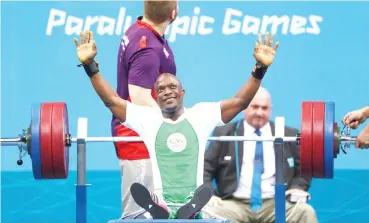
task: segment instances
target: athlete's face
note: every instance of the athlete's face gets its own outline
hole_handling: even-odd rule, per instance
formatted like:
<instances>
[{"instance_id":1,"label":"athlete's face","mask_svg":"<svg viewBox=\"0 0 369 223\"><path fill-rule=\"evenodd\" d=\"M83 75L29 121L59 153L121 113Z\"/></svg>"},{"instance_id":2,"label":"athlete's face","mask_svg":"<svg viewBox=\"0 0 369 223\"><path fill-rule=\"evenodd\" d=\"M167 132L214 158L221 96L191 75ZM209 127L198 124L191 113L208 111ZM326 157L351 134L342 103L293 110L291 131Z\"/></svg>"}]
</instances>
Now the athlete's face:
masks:
<instances>
[{"instance_id":1,"label":"athlete's face","mask_svg":"<svg viewBox=\"0 0 369 223\"><path fill-rule=\"evenodd\" d=\"M179 108L183 107L183 101L184 91L180 82L174 75L170 74L163 74L161 75L160 75L156 82L155 86L155 90L157 98L157 102L162 111L166 112L167 113L172 113L176 112Z\"/></svg>"}]
</instances>

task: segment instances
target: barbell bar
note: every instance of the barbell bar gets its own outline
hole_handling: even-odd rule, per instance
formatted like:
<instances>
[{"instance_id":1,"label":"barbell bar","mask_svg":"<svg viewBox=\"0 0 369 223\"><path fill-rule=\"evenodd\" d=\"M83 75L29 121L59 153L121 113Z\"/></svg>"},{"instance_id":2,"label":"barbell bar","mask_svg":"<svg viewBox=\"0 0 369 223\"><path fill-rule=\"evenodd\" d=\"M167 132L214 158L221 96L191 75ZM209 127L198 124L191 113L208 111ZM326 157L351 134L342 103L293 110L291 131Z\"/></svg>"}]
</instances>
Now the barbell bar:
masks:
<instances>
[{"instance_id":1,"label":"barbell bar","mask_svg":"<svg viewBox=\"0 0 369 223\"><path fill-rule=\"evenodd\" d=\"M208 141L220 141L224 142L235 141L261 141L274 142L277 137L267 137L263 136L259 137L247 136L219 136L217 137L208 137ZM143 140L139 137L88 137L82 139L89 143L94 142L140 142ZM5 138L1 138L1 146L18 146L19 143L23 143L26 144L27 139L28 135L23 137ZM352 136L340 135L340 139L341 143L355 144L356 137ZM298 135L293 137L282 137L284 142L297 142L300 140L301 136ZM70 143L77 143L78 137L67 137L67 141L70 141Z\"/></svg>"},{"instance_id":2,"label":"barbell bar","mask_svg":"<svg viewBox=\"0 0 369 223\"><path fill-rule=\"evenodd\" d=\"M31 124L28 129L23 129L22 133L16 137L1 138L1 146L17 146L20 152L18 165L23 165L22 157L24 153L28 153L32 160L33 173L35 179L64 179L68 177L69 165L69 148L72 144L82 140L87 143L98 142L133 142L142 141L141 137L86 137L80 138L71 136L69 129L67 106L64 102L46 102L44 103L36 104L32 106ZM302 176L318 178L333 178L333 167L334 159L340 151L355 143L356 137L350 135L350 128L343 128L341 133L336 122L334 122L334 102L324 102L302 101L301 128L301 132L296 134L296 136L286 136L282 137L284 142L296 142L300 147L301 171ZM273 142L277 138L272 136L268 137L264 136L259 137L249 136L221 136L215 137L208 137L208 141L266 141Z\"/></svg>"}]
</instances>

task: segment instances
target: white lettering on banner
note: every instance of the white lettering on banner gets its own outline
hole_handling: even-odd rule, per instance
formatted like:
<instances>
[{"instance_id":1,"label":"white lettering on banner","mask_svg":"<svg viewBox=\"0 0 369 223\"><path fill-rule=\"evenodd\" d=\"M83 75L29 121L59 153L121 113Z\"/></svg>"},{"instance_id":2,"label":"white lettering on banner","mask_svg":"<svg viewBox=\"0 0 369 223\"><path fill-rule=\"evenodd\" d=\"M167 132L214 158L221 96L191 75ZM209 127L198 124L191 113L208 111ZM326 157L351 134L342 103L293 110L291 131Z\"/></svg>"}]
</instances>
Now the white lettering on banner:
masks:
<instances>
[{"instance_id":1,"label":"white lettering on banner","mask_svg":"<svg viewBox=\"0 0 369 223\"><path fill-rule=\"evenodd\" d=\"M271 26L270 32L273 34L276 34L279 27L282 25L282 29L281 32L283 35L287 35L288 33L289 24L290 18L287 16L285 15L280 17L276 16L263 16L263 17L260 28L260 33L266 33L270 27Z\"/></svg>"},{"instance_id":2,"label":"white lettering on banner","mask_svg":"<svg viewBox=\"0 0 369 223\"><path fill-rule=\"evenodd\" d=\"M226 35L230 35L240 33L247 35L250 34L254 34L255 35L259 33L265 34L268 30L272 34L276 34L281 27L281 34L286 35L289 33L293 35L306 34L314 34L316 35L320 33L320 28L318 23L323 21L323 17L315 15L311 15L307 18L301 16L293 15L292 18L286 15L281 16L279 17L275 15L271 16L265 15L261 18L254 17L249 15L243 15L243 12L235 9L227 8L225 13L224 22L222 28L222 32Z\"/></svg>"},{"instance_id":3,"label":"white lettering on banner","mask_svg":"<svg viewBox=\"0 0 369 223\"><path fill-rule=\"evenodd\" d=\"M79 33L83 28L83 20L80 18L79 18L72 16L68 16L65 28L65 33L68 35L73 35L71 34Z\"/></svg>"},{"instance_id":4,"label":"white lettering on banner","mask_svg":"<svg viewBox=\"0 0 369 223\"><path fill-rule=\"evenodd\" d=\"M319 23L323 21L323 18L320 16L314 15L310 15L309 18L309 22L310 20L311 27L306 28L307 33L316 34L316 35L320 33L320 28L318 24Z\"/></svg>"},{"instance_id":5,"label":"white lettering on banner","mask_svg":"<svg viewBox=\"0 0 369 223\"><path fill-rule=\"evenodd\" d=\"M89 30L93 24L98 23L99 21L99 17L97 16L91 17L93 16L87 16L85 22L85 29L88 29Z\"/></svg>"},{"instance_id":6,"label":"white lettering on banner","mask_svg":"<svg viewBox=\"0 0 369 223\"><path fill-rule=\"evenodd\" d=\"M129 27L132 23L132 16L125 16L126 12L126 8L120 8L118 16L118 20L113 18L105 16L88 16L84 19L69 15L67 17L67 12L60 10L55 9L51 9L46 30L46 35L52 35L54 28L64 26L65 34L70 35L79 35L80 32L86 30L92 30L95 28L92 26L96 25L96 34L101 35L122 35Z\"/></svg>"},{"instance_id":7,"label":"white lettering on banner","mask_svg":"<svg viewBox=\"0 0 369 223\"><path fill-rule=\"evenodd\" d=\"M195 7L193 12L194 14L192 17L188 16L179 16L168 28L164 34L169 35L168 41L173 42L176 40L177 34L184 35L197 35L195 34L202 35L208 35L212 33L213 33L213 28L209 27L210 25L215 23L215 18L207 16L199 16L200 12L200 8L199 7Z\"/></svg>"},{"instance_id":8,"label":"white lettering on banner","mask_svg":"<svg viewBox=\"0 0 369 223\"><path fill-rule=\"evenodd\" d=\"M56 10L52 9L51 8L48 20L48 22L46 30L46 35L51 35L53 27L58 26L64 25L65 24L66 16L66 12L60 10ZM58 18L58 19L56 18L57 16Z\"/></svg>"},{"instance_id":9,"label":"white lettering on banner","mask_svg":"<svg viewBox=\"0 0 369 223\"><path fill-rule=\"evenodd\" d=\"M242 33L246 35L252 34L257 35L259 33L260 19L257 18L252 16L246 15L244 18L244 22L242 28Z\"/></svg>"},{"instance_id":10,"label":"white lettering on banner","mask_svg":"<svg viewBox=\"0 0 369 223\"><path fill-rule=\"evenodd\" d=\"M314 15L310 15L306 17L295 15L290 16L286 15L276 16L278 15L265 15L261 17L257 17L245 14L239 10L230 8L226 8L223 22L221 30L224 35L242 34L247 35L256 35L260 33L264 34L268 31L272 34L279 32L283 35L292 35L311 34L316 35L320 34L320 29L319 25L323 20L322 16ZM98 35L115 35L122 36L124 33L134 21L132 16L126 15L126 8L120 8L118 14L117 18L108 17L103 15L99 16L88 16L85 18L76 17L75 15L68 15L66 11L56 9L52 8L50 11L46 31L46 35L51 36L54 30L62 28L66 35L79 35L80 32L88 29L93 31ZM214 31L215 18L210 16L202 15L199 7L194 7L192 15L179 16L168 28L165 33L167 35L170 42L174 42L179 35L211 35Z\"/></svg>"}]
</instances>

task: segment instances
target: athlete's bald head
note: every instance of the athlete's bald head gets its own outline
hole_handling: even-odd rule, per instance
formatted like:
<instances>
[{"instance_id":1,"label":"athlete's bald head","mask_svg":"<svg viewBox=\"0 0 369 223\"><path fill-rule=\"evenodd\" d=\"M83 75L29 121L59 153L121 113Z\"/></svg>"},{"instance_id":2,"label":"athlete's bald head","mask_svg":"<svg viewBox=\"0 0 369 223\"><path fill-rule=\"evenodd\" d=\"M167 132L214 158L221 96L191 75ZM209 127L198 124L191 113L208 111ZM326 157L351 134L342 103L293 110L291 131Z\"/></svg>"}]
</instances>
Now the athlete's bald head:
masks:
<instances>
[{"instance_id":1,"label":"athlete's bald head","mask_svg":"<svg viewBox=\"0 0 369 223\"><path fill-rule=\"evenodd\" d=\"M176 81L178 85L182 88L182 84L180 80L179 80L177 76L169 73L164 73L160 75L159 76L156 81L155 84L155 89L156 87L160 82L167 81L167 80Z\"/></svg>"}]
</instances>

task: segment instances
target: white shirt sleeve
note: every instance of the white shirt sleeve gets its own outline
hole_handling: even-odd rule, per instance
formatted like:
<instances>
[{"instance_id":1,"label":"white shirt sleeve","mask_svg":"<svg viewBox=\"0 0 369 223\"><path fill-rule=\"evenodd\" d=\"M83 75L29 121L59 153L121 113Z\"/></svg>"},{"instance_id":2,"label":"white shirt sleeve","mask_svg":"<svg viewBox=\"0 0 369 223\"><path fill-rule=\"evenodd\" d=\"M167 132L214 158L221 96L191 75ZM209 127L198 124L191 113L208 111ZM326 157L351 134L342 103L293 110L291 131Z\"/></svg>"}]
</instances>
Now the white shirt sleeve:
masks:
<instances>
[{"instance_id":1,"label":"white shirt sleeve","mask_svg":"<svg viewBox=\"0 0 369 223\"><path fill-rule=\"evenodd\" d=\"M194 116L198 116L196 118L200 124L204 127L201 128L203 129L207 132L212 132L215 127L218 126L226 124L222 121L221 108L221 102L202 102L204 103L199 103L195 105L192 107L192 111Z\"/></svg>"},{"instance_id":2,"label":"white shirt sleeve","mask_svg":"<svg viewBox=\"0 0 369 223\"><path fill-rule=\"evenodd\" d=\"M150 107L146 106L142 106L136 105L128 101L127 100L126 117L126 121L121 123L139 134L138 135L143 138L148 127L149 129L152 121L153 120L157 120L158 118L158 114L156 110Z\"/></svg>"}]
</instances>

